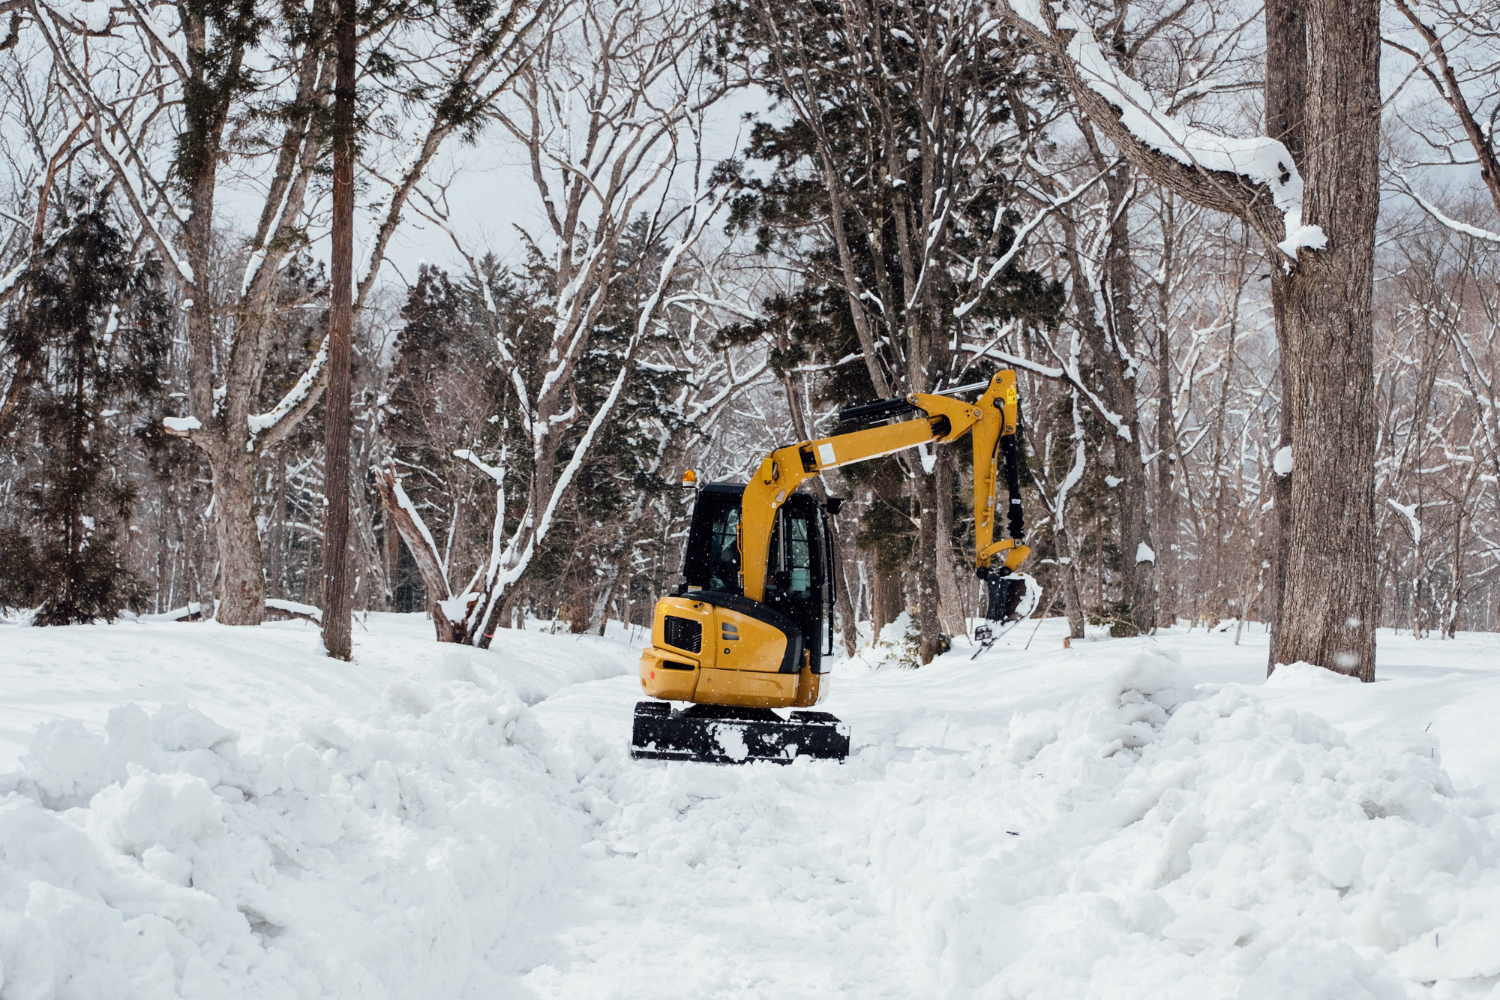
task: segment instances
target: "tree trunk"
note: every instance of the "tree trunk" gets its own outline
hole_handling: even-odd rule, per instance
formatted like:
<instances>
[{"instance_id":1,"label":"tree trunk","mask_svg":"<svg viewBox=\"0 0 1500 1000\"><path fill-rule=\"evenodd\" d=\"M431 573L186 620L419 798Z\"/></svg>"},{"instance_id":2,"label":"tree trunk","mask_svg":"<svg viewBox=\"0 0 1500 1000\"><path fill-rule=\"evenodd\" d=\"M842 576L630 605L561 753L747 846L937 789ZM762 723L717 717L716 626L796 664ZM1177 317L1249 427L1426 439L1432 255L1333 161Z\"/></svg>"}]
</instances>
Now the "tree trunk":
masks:
<instances>
[{"instance_id":1,"label":"tree trunk","mask_svg":"<svg viewBox=\"0 0 1500 1000\"><path fill-rule=\"evenodd\" d=\"M924 666L938 654L938 638L941 633L939 614L939 590L937 568L938 527L937 506L939 501L935 475L918 475L916 482L921 510L918 552L918 568L917 579L919 624L921 635L919 650L920 661Z\"/></svg>"},{"instance_id":2,"label":"tree trunk","mask_svg":"<svg viewBox=\"0 0 1500 1000\"><path fill-rule=\"evenodd\" d=\"M1134 302L1134 264L1128 204L1132 179L1128 165L1122 163L1106 177L1105 182L1113 212L1106 261L1115 350L1102 343L1095 348L1109 407L1119 414L1133 436L1131 442L1117 436L1113 437L1114 472L1124 480L1114 491L1119 508L1126 592L1133 624L1143 633L1154 627L1156 615L1156 566L1148 510L1148 482L1141 460L1143 430L1138 414L1134 380L1127 378L1119 347L1133 354L1136 347L1136 316Z\"/></svg>"},{"instance_id":3,"label":"tree trunk","mask_svg":"<svg viewBox=\"0 0 1500 1000\"><path fill-rule=\"evenodd\" d=\"M385 568L387 605L389 610L395 610L396 590L399 585L398 575L400 562L399 551L400 537L388 508L383 508L382 531L382 557ZM376 479L378 490L379 476L377 472Z\"/></svg>"},{"instance_id":4,"label":"tree trunk","mask_svg":"<svg viewBox=\"0 0 1500 1000\"><path fill-rule=\"evenodd\" d=\"M1307 20L1302 0L1266 0L1264 9L1267 37L1265 86L1267 135L1282 142L1296 161L1306 167L1303 157L1307 76ZM1272 488L1274 534L1271 577L1272 597L1271 631L1267 669L1269 677L1278 662L1278 639L1281 629L1291 534L1291 476L1273 473ZM1282 266L1283 256L1271 250L1269 267L1274 323L1278 344L1278 384L1284 387L1276 452L1292 448L1291 408L1286 399L1288 357L1286 299L1288 276Z\"/></svg>"},{"instance_id":5,"label":"tree trunk","mask_svg":"<svg viewBox=\"0 0 1500 1000\"><path fill-rule=\"evenodd\" d=\"M350 485L351 391L354 185L353 177L355 109L356 7L354 0L338 0L335 31L336 73L332 131L334 164L332 208L330 318L328 357L328 384L325 397L325 518L323 600L323 638L329 657L350 660L352 649L348 546Z\"/></svg>"},{"instance_id":6,"label":"tree trunk","mask_svg":"<svg viewBox=\"0 0 1500 1000\"><path fill-rule=\"evenodd\" d=\"M263 541L268 595L286 597L285 579L285 550L286 520L285 515L286 465L279 452L273 452L270 458L273 468L271 479L270 497L267 511L265 535Z\"/></svg>"},{"instance_id":7,"label":"tree trunk","mask_svg":"<svg viewBox=\"0 0 1500 1000\"><path fill-rule=\"evenodd\" d=\"M1086 622L1075 559L1062 569L1066 615L1069 625L1070 638L1081 639L1086 637Z\"/></svg>"},{"instance_id":8,"label":"tree trunk","mask_svg":"<svg viewBox=\"0 0 1500 1000\"><path fill-rule=\"evenodd\" d=\"M1368 681L1374 680L1375 646L1374 443L1376 434L1372 319L1374 236L1379 203L1380 23L1378 0L1315 0L1306 7L1308 48L1304 135L1319 137L1304 148L1304 224L1321 226L1329 241L1322 251L1303 249L1284 285L1285 405L1290 407L1292 460L1285 581L1275 646L1275 662L1307 661Z\"/></svg>"},{"instance_id":9,"label":"tree trunk","mask_svg":"<svg viewBox=\"0 0 1500 1000\"><path fill-rule=\"evenodd\" d=\"M853 657L858 645L857 610L853 602L853 595L846 570L848 563L844 554L839 530L830 518L829 526L833 537L831 544L833 564L831 568L836 583L835 610L840 620L840 629L846 657Z\"/></svg>"},{"instance_id":10,"label":"tree trunk","mask_svg":"<svg viewBox=\"0 0 1500 1000\"><path fill-rule=\"evenodd\" d=\"M259 625L263 619L266 590L260 537L254 511L255 463L252 453L230 452L211 462L213 472L214 526L220 585L218 592L220 603L216 617L220 623L230 625Z\"/></svg>"},{"instance_id":11,"label":"tree trunk","mask_svg":"<svg viewBox=\"0 0 1500 1000\"><path fill-rule=\"evenodd\" d=\"M904 595L899 572L888 572L878 569L878 554L875 561L877 566L872 573L872 615L873 639L878 639L882 629L896 619L905 609Z\"/></svg>"},{"instance_id":12,"label":"tree trunk","mask_svg":"<svg viewBox=\"0 0 1500 1000\"><path fill-rule=\"evenodd\" d=\"M941 627L950 636L967 635L967 609L958 592L957 569L952 541L952 503L954 491L954 468L955 448L946 448L938 453L935 471L937 505L936 509L937 531L936 568L939 601L938 608Z\"/></svg>"},{"instance_id":13,"label":"tree trunk","mask_svg":"<svg viewBox=\"0 0 1500 1000\"><path fill-rule=\"evenodd\" d=\"M1146 474L1139 457L1141 428L1133 380L1125 378L1124 363L1108 330L1097 320L1094 289L1088 279L1089 270L1078 253L1076 226L1064 216L1059 220L1064 230L1065 255L1073 274L1072 299L1079 326L1099 374L1100 397L1131 435L1131 440L1120 437L1116 428L1110 427L1110 468L1121 481L1111 492L1118 511L1125 594L1134 626L1144 632L1152 626L1155 610L1155 564L1148 517ZM1134 339L1134 314L1129 288L1129 272L1133 267L1125 218L1123 181L1113 174L1106 179L1110 208L1115 221L1111 226L1107 264L1111 278L1109 285L1116 341L1130 346ZM1101 551L1099 601L1104 604ZM1151 550L1151 558L1137 559Z\"/></svg>"},{"instance_id":14,"label":"tree trunk","mask_svg":"<svg viewBox=\"0 0 1500 1000\"><path fill-rule=\"evenodd\" d=\"M1163 225L1163 251L1162 278L1159 287L1159 311L1161 318L1157 341L1157 438L1156 447L1157 497L1154 535L1156 542L1156 627L1175 627L1177 614L1178 558L1176 549L1178 508L1175 488L1176 430L1171 376L1174 370L1170 333L1171 283L1175 259L1175 217L1173 196L1169 193L1166 197Z\"/></svg>"}]
</instances>

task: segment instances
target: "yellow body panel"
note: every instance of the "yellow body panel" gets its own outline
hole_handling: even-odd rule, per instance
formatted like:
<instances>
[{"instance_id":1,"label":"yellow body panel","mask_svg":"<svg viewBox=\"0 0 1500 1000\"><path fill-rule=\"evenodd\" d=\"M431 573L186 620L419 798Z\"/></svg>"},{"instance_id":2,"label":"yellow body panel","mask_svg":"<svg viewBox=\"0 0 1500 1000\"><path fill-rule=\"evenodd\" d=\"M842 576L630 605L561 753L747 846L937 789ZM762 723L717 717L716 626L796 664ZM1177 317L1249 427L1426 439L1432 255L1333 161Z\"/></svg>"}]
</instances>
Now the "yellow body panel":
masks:
<instances>
[{"instance_id":1,"label":"yellow body panel","mask_svg":"<svg viewBox=\"0 0 1500 1000\"><path fill-rule=\"evenodd\" d=\"M733 610L682 597L665 597L658 601L653 624L652 645L641 653L640 678L643 691L655 698L734 706L774 708L815 704L820 690L817 676L804 666L800 673L780 673L789 638L772 625ZM699 622L701 630L700 650L696 652L667 645L665 620L668 615ZM691 665L689 670L664 667L667 662Z\"/></svg>"},{"instance_id":2,"label":"yellow body panel","mask_svg":"<svg viewBox=\"0 0 1500 1000\"><path fill-rule=\"evenodd\" d=\"M654 647L649 647L640 654L640 676L643 689L651 696L659 699L688 701L692 700L701 668L696 658ZM664 663L689 664L691 669L665 667Z\"/></svg>"},{"instance_id":3,"label":"yellow body panel","mask_svg":"<svg viewBox=\"0 0 1500 1000\"><path fill-rule=\"evenodd\" d=\"M792 705L796 698L798 675L741 670L704 669L693 701L711 704L745 707L779 708Z\"/></svg>"},{"instance_id":4,"label":"yellow body panel","mask_svg":"<svg viewBox=\"0 0 1500 1000\"><path fill-rule=\"evenodd\" d=\"M821 675L813 673L810 666L805 666L798 676L795 700L791 703L795 707L810 707L818 703L826 688Z\"/></svg>"}]
</instances>

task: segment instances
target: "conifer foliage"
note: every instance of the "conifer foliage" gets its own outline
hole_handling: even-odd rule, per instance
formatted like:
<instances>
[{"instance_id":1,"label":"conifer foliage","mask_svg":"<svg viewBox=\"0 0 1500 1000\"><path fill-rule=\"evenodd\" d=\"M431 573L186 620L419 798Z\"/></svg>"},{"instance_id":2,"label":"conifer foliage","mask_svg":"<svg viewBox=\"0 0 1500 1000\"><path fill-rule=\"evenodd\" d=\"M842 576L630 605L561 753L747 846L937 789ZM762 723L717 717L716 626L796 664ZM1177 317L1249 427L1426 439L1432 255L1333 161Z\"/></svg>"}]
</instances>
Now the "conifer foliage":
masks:
<instances>
[{"instance_id":1,"label":"conifer foliage","mask_svg":"<svg viewBox=\"0 0 1500 1000\"><path fill-rule=\"evenodd\" d=\"M137 485L119 474L110 459L122 435L151 435L143 409L160 392L167 337L168 306L159 289L156 262L133 258L130 247L108 218L104 199L77 195L66 204L72 213L57 220L61 231L23 278L24 290L0 334L5 350L27 360L36 377L28 390L28 404L11 440L17 444L14 460L26 463L7 522L0 529L0 605L36 609L34 625L57 625L112 618L143 600L142 585L124 565L122 533L127 532Z\"/></svg>"}]
</instances>

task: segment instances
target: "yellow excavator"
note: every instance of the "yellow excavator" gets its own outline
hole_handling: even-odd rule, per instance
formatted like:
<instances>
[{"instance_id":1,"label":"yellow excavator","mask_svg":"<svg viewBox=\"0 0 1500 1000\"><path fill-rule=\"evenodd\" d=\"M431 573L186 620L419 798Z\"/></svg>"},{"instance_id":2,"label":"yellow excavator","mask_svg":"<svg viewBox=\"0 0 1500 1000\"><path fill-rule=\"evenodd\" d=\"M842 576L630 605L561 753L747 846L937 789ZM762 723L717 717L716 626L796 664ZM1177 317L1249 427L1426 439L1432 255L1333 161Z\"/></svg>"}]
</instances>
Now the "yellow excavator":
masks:
<instances>
[{"instance_id":1,"label":"yellow excavator","mask_svg":"<svg viewBox=\"0 0 1500 1000\"><path fill-rule=\"evenodd\" d=\"M784 719L775 708L810 709L827 692L823 658L832 652L835 585L828 517L837 514L844 500L830 497L825 504L797 487L822 471L869 460L928 443L951 443L970 433L972 441L976 571L987 584L986 621L975 631L982 644L993 643L997 629L1027 618L1041 593L1033 578L1017 572L1028 555L1020 494L1022 457L1017 383L1014 371L1002 370L988 382L862 404L839 411L840 425L857 429L776 449L765 457L749 483L698 483L690 470L683 481L697 490L684 561L683 582L656 604L651 644L640 656L640 683L651 699L636 705L631 750L634 757L734 763L761 759L787 763L799 756L844 759L850 748L849 729L828 712L793 711ZM996 540L998 478L1002 471L1008 488L1008 538ZM981 388L983 392L973 404L955 397Z\"/></svg>"}]
</instances>

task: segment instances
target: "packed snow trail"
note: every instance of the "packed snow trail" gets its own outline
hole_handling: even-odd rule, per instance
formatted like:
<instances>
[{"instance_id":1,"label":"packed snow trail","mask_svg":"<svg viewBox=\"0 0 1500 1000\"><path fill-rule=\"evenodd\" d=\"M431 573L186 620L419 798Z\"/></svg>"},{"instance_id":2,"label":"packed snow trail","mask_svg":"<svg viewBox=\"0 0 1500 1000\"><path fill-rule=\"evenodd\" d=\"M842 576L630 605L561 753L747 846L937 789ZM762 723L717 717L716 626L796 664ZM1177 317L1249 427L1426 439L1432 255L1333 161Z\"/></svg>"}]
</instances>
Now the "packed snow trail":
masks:
<instances>
[{"instance_id":1,"label":"packed snow trail","mask_svg":"<svg viewBox=\"0 0 1500 1000\"><path fill-rule=\"evenodd\" d=\"M21 660L22 696L0 705L0 728L48 714L17 771L0 777L0 1000L116 996L674 998L866 997L1500 998L1500 847L1489 723L1500 709L1500 637L1470 635L1450 644L1381 638L1380 684L1359 685L1301 666L1263 682L1264 638L1198 633L1061 646L1050 621L1027 652L1021 633L972 663L962 649L917 672L842 664L828 705L853 727L855 750L849 761L722 767L628 759L633 647L619 641L513 632L491 652L433 645L412 617L372 616L350 669L318 656L316 629L297 623L243 630L193 625L7 630L0 638ZM66 697L121 680L139 676L140 708ZM191 683L195 708L170 704Z\"/></svg>"},{"instance_id":2,"label":"packed snow trail","mask_svg":"<svg viewBox=\"0 0 1500 1000\"><path fill-rule=\"evenodd\" d=\"M876 900L871 880L872 831L858 816L881 767L873 755L849 764L804 760L789 766L767 764L733 767L630 760L626 747L631 709L640 688L633 677L572 687L537 708L538 719L583 758L575 764L596 831L583 853L576 879L534 941L527 941L516 995L552 998L816 998L915 997L924 995L932 977L889 912Z\"/></svg>"}]
</instances>

